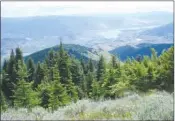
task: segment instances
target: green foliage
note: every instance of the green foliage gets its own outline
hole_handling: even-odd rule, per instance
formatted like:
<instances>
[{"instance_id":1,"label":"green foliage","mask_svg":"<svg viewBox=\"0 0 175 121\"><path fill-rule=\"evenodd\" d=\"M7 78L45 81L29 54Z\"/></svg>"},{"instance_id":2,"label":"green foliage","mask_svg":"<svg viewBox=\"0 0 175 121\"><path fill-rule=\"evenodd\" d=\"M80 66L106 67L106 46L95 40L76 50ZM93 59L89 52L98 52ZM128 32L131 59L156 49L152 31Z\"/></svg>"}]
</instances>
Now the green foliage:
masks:
<instances>
[{"instance_id":1,"label":"green foliage","mask_svg":"<svg viewBox=\"0 0 175 121\"><path fill-rule=\"evenodd\" d=\"M157 83L160 84L161 89L165 89L166 91L173 92L174 90L174 47L172 47L170 48L161 55L159 59L160 63L158 70L159 72L159 76L157 80Z\"/></svg>"},{"instance_id":2,"label":"green foliage","mask_svg":"<svg viewBox=\"0 0 175 121\"><path fill-rule=\"evenodd\" d=\"M4 87L2 88L5 88L4 91L4 93L8 99L12 100L14 100L10 97L13 96L13 92L12 91L14 88L14 84L16 84L16 72L17 74L16 68L15 55L13 50L12 49L10 56L9 62L7 68L8 68L6 72L4 69L3 82Z\"/></svg>"},{"instance_id":3,"label":"green foliage","mask_svg":"<svg viewBox=\"0 0 175 121\"><path fill-rule=\"evenodd\" d=\"M117 64L117 61L115 56L113 54L112 56L111 63L110 63L112 68L116 68Z\"/></svg>"},{"instance_id":4,"label":"green foliage","mask_svg":"<svg viewBox=\"0 0 175 121\"><path fill-rule=\"evenodd\" d=\"M87 60L91 57L86 57L88 56L89 48L83 46L72 44L62 44L64 47L65 51L67 51L70 56L80 60L82 57L85 61L89 61ZM60 50L59 46L55 46L51 48L47 48L43 50L36 52L28 56L25 56L24 58L25 62L31 57L34 61L35 64L40 61L40 62L44 62L44 59L48 57L48 53L51 49L56 52L58 52ZM94 52L93 54L96 56L96 55Z\"/></svg>"},{"instance_id":5,"label":"green foliage","mask_svg":"<svg viewBox=\"0 0 175 121\"><path fill-rule=\"evenodd\" d=\"M50 91L49 106L50 108L51 106L52 111L55 110L60 106L66 105L69 101L69 98L64 87L63 86L60 82L60 78L59 73L57 70L57 66L56 66L54 67L53 68L53 81L51 82Z\"/></svg>"},{"instance_id":6,"label":"green foliage","mask_svg":"<svg viewBox=\"0 0 175 121\"><path fill-rule=\"evenodd\" d=\"M35 87L39 86L37 85L41 83L41 79L42 81L44 77L44 70L42 64L40 64L40 61L37 65L36 72L36 76L34 82L34 87Z\"/></svg>"},{"instance_id":7,"label":"green foliage","mask_svg":"<svg viewBox=\"0 0 175 121\"><path fill-rule=\"evenodd\" d=\"M22 52L20 48L16 48L16 57L15 58L16 62L20 61L23 62L23 57Z\"/></svg>"},{"instance_id":8,"label":"green foliage","mask_svg":"<svg viewBox=\"0 0 175 121\"><path fill-rule=\"evenodd\" d=\"M143 56L143 58L128 58L126 62L121 62L113 55L109 63L105 63L105 59L102 55L96 66L93 60L84 61L83 57L80 61L70 56L65 50L62 43L60 43L59 51L50 50L42 63L38 62L35 70L35 64L31 58L28 60L26 65L23 61L22 51L18 47L16 50L16 56L12 49L9 60L6 60L4 63L1 74L2 78L2 97L1 101L3 102L2 109L6 109L6 105L18 107L25 107L30 108L34 106L39 105L45 108L51 108L52 111L71 102L76 102L78 99L89 98L96 100L109 98L113 99L117 97L121 97L125 95L125 92L131 91L142 92L150 92L150 90L165 90L173 93L174 87L174 48L172 47L165 51L159 56L157 56L157 52L153 49L150 50L152 54L151 57L147 56ZM4 103L8 101L8 104ZM71 50L74 52L74 49Z\"/></svg>"},{"instance_id":9,"label":"green foliage","mask_svg":"<svg viewBox=\"0 0 175 121\"><path fill-rule=\"evenodd\" d=\"M34 79L35 75L35 66L33 61L30 57L29 60L27 62L27 69L29 74L28 78L29 82L34 80L35 78Z\"/></svg>"},{"instance_id":10,"label":"green foliage","mask_svg":"<svg viewBox=\"0 0 175 121\"><path fill-rule=\"evenodd\" d=\"M70 71L71 71L72 80L75 85L80 86L83 81L83 79L84 73L82 68L80 64L77 60L72 60L71 63Z\"/></svg>"},{"instance_id":11,"label":"green foliage","mask_svg":"<svg viewBox=\"0 0 175 121\"><path fill-rule=\"evenodd\" d=\"M95 80L93 80L92 85L92 92L90 94L91 98L95 100L97 100L101 98L101 92L102 94L101 89L99 82Z\"/></svg>"},{"instance_id":12,"label":"green foliage","mask_svg":"<svg viewBox=\"0 0 175 121\"><path fill-rule=\"evenodd\" d=\"M42 82L42 83L38 85L37 92L39 92L39 97L41 100L40 104L38 104L44 108L48 108L49 106L50 92L51 94L50 90L50 86L51 88L50 83L44 82Z\"/></svg>"},{"instance_id":13,"label":"green foliage","mask_svg":"<svg viewBox=\"0 0 175 121\"><path fill-rule=\"evenodd\" d=\"M97 75L97 81L103 81L104 80L104 76L106 72L106 67L105 63L104 58L105 57L101 56L98 64Z\"/></svg>"},{"instance_id":14,"label":"green foliage","mask_svg":"<svg viewBox=\"0 0 175 121\"><path fill-rule=\"evenodd\" d=\"M18 76L18 81L17 85L15 85L16 87L14 91L13 89L14 94L13 99L14 97L14 106L17 107L25 107L30 108L37 105L38 103L39 105L39 99L35 97L37 97L37 93L32 90L32 82L29 82L31 83L25 81L25 80L28 76L27 74L27 70L26 66L22 66L20 62L22 61L18 61L20 66L19 67L19 71L17 72Z\"/></svg>"},{"instance_id":15,"label":"green foliage","mask_svg":"<svg viewBox=\"0 0 175 121\"><path fill-rule=\"evenodd\" d=\"M60 77L62 77L60 79L61 83L66 84L67 84L69 79L71 78L70 65L70 60L68 55L64 50L62 43L60 43L59 58L60 56L59 60L59 64L58 62L59 66Z\"/></svg>"},{"instance_id":16,"label":"green foliage","mask_svg":"<svg viewBox=\"0 0 175 121\"><path fill-rule=\"evenodd\" d=\"M1 111L5 111L8 107L6 100L7 101L1 89L1 96L0 101L1 107Z\"/></svg>"},{"instance_id":17,"label":"green foliage","mask_svg":"<svg viewBox=\"0 0 175 121\"><path fill-rule=\"evenodd\" d=\"M91 58L89 61L89 70L90 72L94 72L94 66Z\"/></svg>"},{"instance_id":18,"label":"green foliage","mask_svg":"<svg viewBox=\"0 0 175 121\"><path fill-rule=\"evenodd\" d=\"M78 91L76 87L72 81L73 80L68 80L68 84L67 84L63 86L67 89L66 90L69 97L69 100L73 102L76 102L78 99Z\"/></svg>"}]
</instances>

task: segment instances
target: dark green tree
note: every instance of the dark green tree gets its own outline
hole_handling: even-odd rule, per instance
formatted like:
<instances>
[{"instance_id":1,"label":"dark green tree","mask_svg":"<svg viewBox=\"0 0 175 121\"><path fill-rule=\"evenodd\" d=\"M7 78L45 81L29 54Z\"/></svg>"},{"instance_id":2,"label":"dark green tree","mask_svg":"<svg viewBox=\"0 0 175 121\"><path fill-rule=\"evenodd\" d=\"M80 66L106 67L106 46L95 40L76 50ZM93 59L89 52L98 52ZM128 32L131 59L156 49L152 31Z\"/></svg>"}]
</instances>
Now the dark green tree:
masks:
<instances>
[{"instance_id":1,"label":"dark green tree","mask_svg":"<svg viewBox=\"0 0 175 121\"><path fill-rule=\"evenodd\" d=\"M99 82L95 80L93 80L92 83L92 92L90 93L90 97L95 100L99 100L101 97L101 88Z\"/></svg>"},{"instance_id":2,"label":"dark green tree","mask_svg":"<svg viewBox=\"0 0 175 121\"><path fill-rule=\"evenodd\" d=\"M39 97L41 101L40 102L40 106L42 106L44 108L48 108L49 106L50 92L51 94L50 89L51 86L50 83L49 83L45 81L42 82L42 83L38 85L37 91L39 92Z\"/></svg>"},{"instance_id":3,"label":"dark green tree","mask_svg":"<svg viewBox=\"0 0 175 121\"><path fill-rule=\"evenodd\" d=\"M19 59L22 63L23 61L23 55L21 50L18 46L18 48L16 48L16 55L15 57L16 63Z\"/></svg>"},{"instance_id":4,"label":"dark green tree","mask_svg":"<svg viewBox=\"0 0 175 121\"><path fill-rule=\"evenodd\" d=\"M3 69L6 73L8 69L8 62L5 58L4 63L2 69L2 71Z\"/></svg>"},{"instance_id":5,"label":"dark green tree","mask_svg":"<svg viewBox=\"0 0 175 121\"><path fill-rule=\"evenodd\" d=\"M19 66L18 63L19 65L18 61L21 61L22 66L24 64L23 61L23 55L21 50L18 46L18 49L17 47L15 51L16 51L15 59L17 72L19 68Z\"/></svg>"},{"instance_id":6,"label":"dark green tree","mask_svg":"<svg viewBox=\"0 0 175 121\"><path fill-rule=\"evenodd\" d=\"M21 63L23 62L19 61L18 60L19 65L19 69L17 73L18 75L18 79L17 79L18 81L16 85L15 84L15 89L13 90L14 94L13 96L14 100L14 106L17 107L23 107L30 108L39 104L39 102L38 98L35 98L38 96L37 93L32 90L32 82L30 83L25 81L25 80L28 76L27 70L26 66L20 66L22 65Z\"/></svg>"},{"instance_id":7,"label":"dark green tree","mask_svg":"<svg viewBox=\"0 0 175 121\"><path fill-rule=\"evenodd\" d=\"M169 92L173 92L174 90L174 46L170 48L161 55L159 59L160 63L161 64L157 67L159 72L159 75L157 79L156 84L161 85L159 86L161 90L162 90L162 89L167 91Z\"/></svg>"},{"instance_id":8,"label":"dark green tree","mask_svg":"<svg viewBox=\"0 0 175 121\"><path fill-rule=\"evenodd\" d=\"M1 89L1 96L0 100L1 108L1 112L4 111L8 108L7 102L5 101L7 101Z\"/></svg>"},{"instance_id":9,"label":"dark green tree","mask_svg":"<svg viewBox=\"0 0 175 121\"><path fill-rule=\"evenodd\" d=\"M94 72L94 66L91 58L89 61L89 70L90 72Z\"/></svg>"},{"instance_id":10,"label":"dark green tree","mask_svg":"<svg viewBox=\"0 0 175 121\"><path fill-rule=\"evenodd\" d=\"M113 54L112 56L111 63L111 67L114 68L116 68L117 64L117 61L115 56Z\"/></svg>"},{"instance_id":11,"label":"dark green tree","mask_svg":"<svg viewBox=\"0 0 175 121\"><path fill-rule=\"evenodd\" d=\"M52 111L55 110L60 106L66 105L69 101L69 98L64 87L63 86L60 81L60 78L59 73L57 69L59 67L55 66L53 70L53 81L51 82L50 93L51 91L49 101L49 107L51 107Z\"/></svg>"},{"instance_id":12,"label":"dark green tree","mask_svg":"<svg viewBox=\"0 0 175 121\"><path fill-rule=\"evenodd\" d=\"M13 103L13 97L12 99L13 94L12 90L14 90L14 86L17 82L16 78L17 76L16 72L17 73L16 69L15 56L13 50L12 50L10 55L10 59L8 61L7 67L7 71L5 70L3 70L2 75L2 89L4 93L7 98L8 99L12 101ZM13 105L13 104L14 103L10 104Z\"/></svg>"},{"instance_id":13,"label":"dark green tree","mask_svg":"<svg viewBox=\"0 0 175 121\"><path fill-rule=\"evenodd\" d=\"M73 83L77 86L80 86L83 80L83 74L84 74L82 69L80 63L78 63L78 61L74 59L72 59L72 60L71 64L72 62L70 69L72 77L72 79Z\"/></svg>"},{"instance_id":14,"label":"dark green tree","mask_svg":"<svg viewBox=\"0 0 175 121\"><path fill-rule=\"evenodd\" d=\"M101 54L100 59L98 64L97 75L97 81L103 81L104 79L104 78L106 71L106 67L104 59L104 58Z\"/></svg>"},{"instance_id":15,"label":"dark green tree","mask_svg":"<svg viewBox=\"0 0 175 121\"><path fill-rule=\"evenodd\" d=\"M66 84L69 79L71 78L70 65L70 60L67 53L65 52L63 46L61 42L60 45L59 50L60 48L59 53L60 58L59 61L59 66L60 78L61 76L60 80L62 84Z\"/></svg>"},{"instance_id":16,"label":"dark green tree","mask_svg":"<svg viewBox=\"0 0 175 121\"><path fill-rule=\"evenodd\" d=\"M36 74L34 82L34 87L35 87L39 86L37 85L41 83L41 80L45 79L44 78L44 70L42 64L39 63L41 62L38 62L36 70Z\"/></svg>"},{"instance_id":17,"label":"dark green tree","mask_svg":"<svg viewBox=\"0 0 175 121\"><path fill-rule=\"evenodd\" d=\"M54 53L53 49L51 49L48 54L48 58L47 56L48 62L48 67L53 67L56 61L55 58L55 51Z\"/></svg>"},{"instance_id":18,"label":"dark green tree","mask_svg":"<svg viewBox=\"0 0 175 121\"><path fill-rule=\"evenodd\" d=\"M88 70L87 66L82 58L80 59L82 60L80 60L83 71L85 75L87 74Z\"/></svg>"},{"instance_id":19,"label":"dark green tree","mask_svg":"<svg viewBox=\"0 0 175 121\"><path fill-rule=\"evenodd\" d=\"M27 69L29 74L28 79L30 82L34 80L35 78L35 66L33 61L32 58L29 58L27 61Z\"/></svg>"}]
</instances>

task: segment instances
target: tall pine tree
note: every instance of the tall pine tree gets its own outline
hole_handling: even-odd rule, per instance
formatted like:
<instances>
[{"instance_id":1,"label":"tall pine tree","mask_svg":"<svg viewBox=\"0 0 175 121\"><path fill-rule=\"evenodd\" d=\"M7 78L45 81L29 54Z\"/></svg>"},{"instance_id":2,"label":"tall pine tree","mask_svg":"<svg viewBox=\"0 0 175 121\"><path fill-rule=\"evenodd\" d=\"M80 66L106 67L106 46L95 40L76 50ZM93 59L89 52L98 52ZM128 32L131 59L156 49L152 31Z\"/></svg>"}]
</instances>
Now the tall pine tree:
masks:
<instances>
[{"instance_id":1,"label":"tall pine tree","mask_svg":"<svg viewBox=\"0 0 175 121\"><path fill-rule=\"evenodd\" d=\"M39 83L40 85L41 82L44 78L44 70L41 64L39 63L41 62L38 62L36 70L36 74L34 83L34 87L37 87Z\"/></svg>"},{"instance_id":2,"label":"tall pine tree","mask_svg":"<svg viewBox=\"0 0 175 121\"><path fill-rule=\"evenodd\" d=\"M104 58L101 54L100 59L98 64L97 75L97 81L104 81L104 77L106 72L106 67Z\"/></svg>"},{"instance_id":3,"label":"tall pine tree","mask_svg":"<svg viewBox=\"0 0 175 121\"><path fill-rule=\"evenodd\" d=\"M49 101L49 106L51 107L52 111L55 110L60 106L66 105L69 101L69 98L64 87L63 86L60 81L60 78L59 73L57 69L58 68L55 64L55 67L53 69L53 81L51 82L50 93L51 91Z\"/></svg>"},{"instance_id":4,"label":"tall pine tree","mask_svg":"<svg viewBox=\"0 0 175 121\"><path fill-rule=\"evenodd\" d=\"M27 69L29 74L28 78L29 82L33 81L35 76L35 66L33 61L32 58L29 58L27 61Z\"/></svg>"},{"instance_id":5,"label":"tall pine tree","mask_svg":"<svg viewBox=\"0 0 175 121\"><path fill-rule=\"evenodd\" d=\"M22 66L21 61L18 61L19 65L19 69L17 73L18 75L18 80L17 78L18 82L16 86L15 84L15 89L13 90L14 94L13 99L14 97L14 106L17 107L23 107L30 108L39 104L39 102L38 98L35 97L37 97L37 93L32 90L32 82L30 83L25 80L28 76L27 70L26 66Z\"/></svg>"}]
</instances>

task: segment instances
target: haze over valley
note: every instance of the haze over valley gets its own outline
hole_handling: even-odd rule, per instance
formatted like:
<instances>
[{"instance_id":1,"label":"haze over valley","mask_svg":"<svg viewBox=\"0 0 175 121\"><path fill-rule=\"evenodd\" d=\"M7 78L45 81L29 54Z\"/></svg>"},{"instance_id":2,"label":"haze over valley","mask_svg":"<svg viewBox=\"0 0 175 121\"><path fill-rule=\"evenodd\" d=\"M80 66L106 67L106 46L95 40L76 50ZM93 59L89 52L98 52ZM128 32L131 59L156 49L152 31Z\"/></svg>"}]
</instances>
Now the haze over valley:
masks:
<instances>
[{"instance_id":1,"label":"haze over valley","mask_svg":"<svg viewBox=\"0 0 175 121\"><path fill-rule=\"evenodd\" d=\"M143 43L159 44L166 43L173 43L173 18L172 13L168 12L163 12L161 15L161 12L148 12L150 13L136 14L119 14L107 15L77 16L42 16L34 17L12 18L2 18L2 27L1 42L3 46L1 48L2 54L2 58L6 57L10 53L11 49L13 49L19 46L24 51L24 55L28 55L37 51L53 46L58 45L61 39L63 43L68 44L77 44L91 48L98 49L96 50L110 51L119 47L128 45L133 46ZM159 34L151 34L158 31L164 31ZM162 16L163 13L166 17L166 19Z\"/></svg>"}]
</instances>

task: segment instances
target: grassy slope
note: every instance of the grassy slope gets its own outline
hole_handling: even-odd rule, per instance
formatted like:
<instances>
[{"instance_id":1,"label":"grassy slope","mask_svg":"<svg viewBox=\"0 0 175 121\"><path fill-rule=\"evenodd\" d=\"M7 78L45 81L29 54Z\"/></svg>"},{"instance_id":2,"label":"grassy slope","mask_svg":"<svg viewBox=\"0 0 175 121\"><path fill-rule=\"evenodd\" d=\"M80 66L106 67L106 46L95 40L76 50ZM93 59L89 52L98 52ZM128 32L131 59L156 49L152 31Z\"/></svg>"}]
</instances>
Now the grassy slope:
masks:
<instances>
[{"instance_id":1,"label":"grassy slope","mask_svg":"<svg viewBox=\"0 0 175 121\"><path fill-rule=\"evenodd\" d=\"M67 106L59 108L59 109L52 113L40 107L39 107L32 109L32 112L28 112L27 109L22 109L22 108L17 110L13 109L9 109L5 112L1 114L1 119L4 120L23 120L21 119L30 120L62 120L71 119L80 120L105 119L109 119L122 120L126 119L133 120L173 120L173 95L165 92L155 92L153 93L140 96L136 94L129 95L119 99L114 100L96 101L98 102L87 100L81 100L76 103L73 103Z\"/></svg>"}]
</instances>

